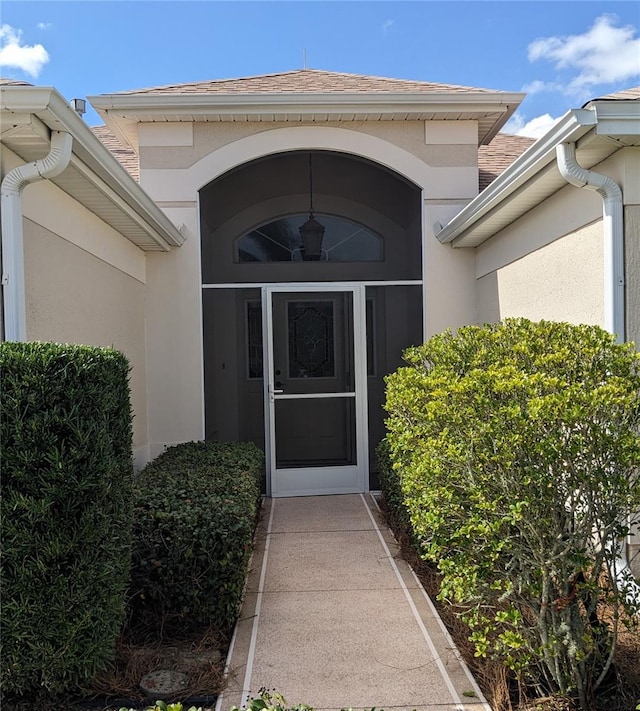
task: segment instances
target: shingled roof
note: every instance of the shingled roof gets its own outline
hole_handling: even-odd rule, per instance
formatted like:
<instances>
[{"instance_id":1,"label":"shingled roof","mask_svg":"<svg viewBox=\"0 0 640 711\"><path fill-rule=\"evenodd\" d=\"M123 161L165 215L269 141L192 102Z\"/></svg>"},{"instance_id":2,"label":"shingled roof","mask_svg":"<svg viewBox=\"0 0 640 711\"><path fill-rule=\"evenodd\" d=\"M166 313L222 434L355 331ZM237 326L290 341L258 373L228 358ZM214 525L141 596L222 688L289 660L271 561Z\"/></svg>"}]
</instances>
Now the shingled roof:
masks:
<instances>
[{"instance_id":1,"label":"shingled roof","mask_svg":"<svg viewBox=\"0 0 640 711\"><path fill-rule=\"evenodd\" d=\"M600 97L590 100L588 103L592 101L607 100L640 100L640 86L636 86Z\"/></svg>"},{"instance_id":2,"label":"shingled roof","mask_svg":"<svg viewBox=\"0 0 640 711\"><path fill-rule=\"evenodd\" d=\"M5 86L33 86L33 85L25 81L8 78L4 78L0 77L0 85Z\"/></svg>"},{"instance_id":3,"label":"shingled roof","mask_svg":"<svg viewBox=\"0 0 640 711\"><path fill-rule=\"evenodd\" d=\"M534 138L498 133L492 140L490 144L479 147L478 157L479 179L479 187L480 193L492 182L520 155L535 142Z\"/></svg>"},{"instance_id":4,"label":"shingled roof","mask_svg":"<svg viewBox=\"0 0 640 711\"><path fill-rule=\"evenodd\" d=\"M138 156L133 149L127 146L123 145L120 141L106 125L91 127L91 130L102 143L136 181L139 182L139 160Z\"/></svg>"},{"instance_id":5,"label":"shingled roof","mask_svg":"<svg viewBox=\"0 0 640 711\"><path fill-rule=\"evenodd\" d=\"M219 79L208 81L171 85L119 92L118 95L137 94L157 95L170 94L293 94L304 93L317 94L344 93L364 94L371 93L439 93L446 92L461 93L494 92L494 90L438 83L397 79L312 69L300 69L291 71L231 79Z\"/></svg>"}]
</instances>

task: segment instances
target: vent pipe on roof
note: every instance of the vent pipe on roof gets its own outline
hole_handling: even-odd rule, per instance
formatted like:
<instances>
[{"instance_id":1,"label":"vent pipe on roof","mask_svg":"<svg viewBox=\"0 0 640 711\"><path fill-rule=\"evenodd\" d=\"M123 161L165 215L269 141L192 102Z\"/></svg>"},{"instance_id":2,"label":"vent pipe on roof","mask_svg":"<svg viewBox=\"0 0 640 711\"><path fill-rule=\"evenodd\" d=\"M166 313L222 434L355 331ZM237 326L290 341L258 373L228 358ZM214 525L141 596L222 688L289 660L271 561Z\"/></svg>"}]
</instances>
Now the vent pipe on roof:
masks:
<instances>
[{"instance_id":1,"label":"vent pipe on roof","mask_svg":"<svg viewBox=\"0 0 640 711\"><path fill-rule=\"evenodd\" d=\"M562 143L556 146L557 163L561 174L570 184L597 192L603 198L603 226L605 249L604 299L605 303L604 328L617 337L618 342L625 342L624 307L624 241L623 218L623 199L621 189L609 176L585 169L577 163L575 143Z\"/></svg>"},{"instance_id":2,"label":"vent pipe on roof","mask_svg":"<svg viewBox=\"0 0 640 711\"><path fill-rule=\"evenodd\" d=\"M26 341L26 309L23 237L22 191L29 183L44 179L50 179L62 173L69 163L71 157L72 137L69 133L53 131L51 135L50 152L42 159L16 167L7 174L1 183L2 279L4 318L4 339L8 341Z\"/></svg>"}]
</instances>

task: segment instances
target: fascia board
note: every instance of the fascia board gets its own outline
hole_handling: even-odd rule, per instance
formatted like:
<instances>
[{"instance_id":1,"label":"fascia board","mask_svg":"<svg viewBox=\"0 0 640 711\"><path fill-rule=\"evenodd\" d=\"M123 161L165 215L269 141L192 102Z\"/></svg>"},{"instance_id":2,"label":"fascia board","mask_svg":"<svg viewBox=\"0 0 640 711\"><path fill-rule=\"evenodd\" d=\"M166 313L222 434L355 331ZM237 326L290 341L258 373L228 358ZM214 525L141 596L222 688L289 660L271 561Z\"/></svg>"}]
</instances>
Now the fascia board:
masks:
<instances>
[{"instance_id":1,"label":"fascia board","mask_svg":"<svg viewBox=\"0 0 640 711\"><path fill-rule=\"evenodd\" d=\"M519 93L490 93L473 92L456 94L439 92L435 93L339 93L313 94L309 93L267 94L200 94L196 95L184 94L145 95L135 94L113 94L87 97L96 110L120 113L125 116L140 114L148 115L177 113L194 115L244 113L308 113L320 111L324 113L344 113L352 109L360 113L392 113L398 111L431 111L442 113L467 109L471 111L505 111L521 102L526 95Z\"/></svg>"},{"instance_id":2,"label":"fascia board","mask_svg":"<svg viewBox=\"0 0 640 711\"><path fill-rule=\"evenodd\" d=\"M441 243L449 243L462 237L464 233L505 202L527 182L540 173L551 163L555 161L555 146L566 141L576 141L590 131L598 123L594 111L587 109L578 109L567 112L554 127L521 155L494 181L481 193L463 208L436 236Z\"/></svg>"},{"instance_id":3,"label":"fascia board","mask_svg":"<svg viewBox=\"0 0 640 711\"><path fill-rule=\"evenodd\" d=\"M640 135L640 101L630 101L592 102L591 107L595 111L598 121L596 131L598 135L609 136L636 136Z\"/></svg>"},{"instance_id":4,"label":"fascia board","mask_svg":"<svg viewBox=\"0 0 640 711\"><path fill-rule=\"evenodd\" d=\"M0 110L18 113L37 113L35 112L46 110L51 100L52 95L57 92L51 87L17 86L5 85L0 87Z\"/></svg>"},{"instance_id":5,"label":"fascia board","mask_svg":"<svg viewBox=\"0 0 640 711\"><path fill-rule=\"evenodd\" d=\"M52 130L65 131L72 135L74 142L73 151L89 170L83 170L83 175L90 180L110 199L106 186L122 199L117 206L123 210L127 206L128 216L133 218L139 225L146 224L145 230L162 250L167 251L173 246L180 246L184 241L184 237L175 226L110 153L81 118L54 88L22 87L3 87L2 108L11 111L32 112Z\"/></svg>"}]
</instances>

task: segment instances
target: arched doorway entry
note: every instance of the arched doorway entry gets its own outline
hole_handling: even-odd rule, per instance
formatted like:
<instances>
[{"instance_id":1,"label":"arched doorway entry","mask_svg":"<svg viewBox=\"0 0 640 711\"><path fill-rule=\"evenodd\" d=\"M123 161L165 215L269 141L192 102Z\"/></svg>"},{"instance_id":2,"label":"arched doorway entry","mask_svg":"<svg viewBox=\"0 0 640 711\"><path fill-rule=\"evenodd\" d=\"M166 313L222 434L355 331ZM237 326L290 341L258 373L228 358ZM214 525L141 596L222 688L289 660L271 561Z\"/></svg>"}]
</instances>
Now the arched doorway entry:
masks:
<instances>
[{"instance_id":1,"label":"arched doorway entry","mask_svg":"<svg viewBox=\"0 0 640 711\"><path fill-rule=\"evenodd\" d=\"M399 366L403 349L422 340L421 190L391 170L361 157L329 151L292 151L260 158L229 171L200 190L206 438L252 440L265 449L268 467L267 493L277 496L365 491L378 486L374 449L384 433L384 376ZM325 229L319 246L310 246L299 231L309 219L311 203L314 221Z\"/></svg>"}]
</instances>

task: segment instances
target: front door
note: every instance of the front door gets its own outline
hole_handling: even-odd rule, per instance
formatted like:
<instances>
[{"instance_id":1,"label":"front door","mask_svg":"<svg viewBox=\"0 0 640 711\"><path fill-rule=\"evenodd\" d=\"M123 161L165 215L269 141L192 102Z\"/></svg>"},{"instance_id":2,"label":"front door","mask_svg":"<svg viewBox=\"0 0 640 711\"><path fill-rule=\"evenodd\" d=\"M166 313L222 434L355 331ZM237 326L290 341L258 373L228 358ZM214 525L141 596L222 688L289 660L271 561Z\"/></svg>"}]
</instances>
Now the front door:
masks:
<instances>
[{"instance_id":1,"label":"front door","mask_svg":"<svg viewBox=\"0 0 640 711\"><path fill-rule=\"evenodd\" d=\"M368 485L366 402L366 347L364 286L324 285L289 285L263 287L263 311L265 380L265 415L268 491L272 496L292 496L364 492Z\"/></svg>"}]
</instances>

